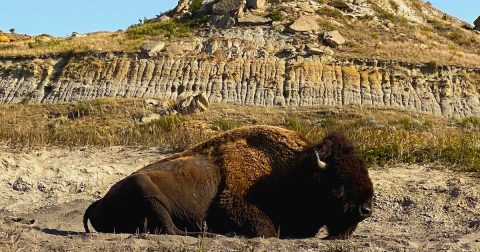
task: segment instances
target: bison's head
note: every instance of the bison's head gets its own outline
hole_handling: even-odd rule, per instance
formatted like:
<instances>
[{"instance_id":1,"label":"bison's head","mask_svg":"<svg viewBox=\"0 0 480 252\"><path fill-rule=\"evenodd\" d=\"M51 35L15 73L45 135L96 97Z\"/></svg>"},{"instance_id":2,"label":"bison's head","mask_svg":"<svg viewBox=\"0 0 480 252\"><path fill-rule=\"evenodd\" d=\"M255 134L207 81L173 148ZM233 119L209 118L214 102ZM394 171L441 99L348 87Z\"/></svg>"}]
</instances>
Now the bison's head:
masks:
<instances>
[{"instance_id":1,"label":"bison's head","mask_svg":"<svg viewBox=\"0 0 480 252\"><path fill-rule=\"evenodd\" d=\"M312 160L316 168L315 177L320 188L322 197L322 212L325 213L324 221L329 232L328 238L333 239L347 239L357 227L358 223L371 216L372 210L373 186L368 174L368 171L363 160L357 155L355 150L351 143L342 135L337 133L331 133L313 148Z\"/></svg>"}]
</instances>

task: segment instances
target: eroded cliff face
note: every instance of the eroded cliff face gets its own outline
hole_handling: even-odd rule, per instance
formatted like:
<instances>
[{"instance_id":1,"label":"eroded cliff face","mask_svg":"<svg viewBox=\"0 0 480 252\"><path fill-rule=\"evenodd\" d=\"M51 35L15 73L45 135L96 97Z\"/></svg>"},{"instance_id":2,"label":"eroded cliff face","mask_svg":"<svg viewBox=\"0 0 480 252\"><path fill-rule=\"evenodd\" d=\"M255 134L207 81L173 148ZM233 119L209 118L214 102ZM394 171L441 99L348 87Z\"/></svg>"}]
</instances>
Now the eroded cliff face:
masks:
<instances>
[{"instance_id":1,"label":"eroded cliff face","mask_svg":"<svg viewBox=\"0 0 480 252\"><path fill-rule=\"evenodd\" d=\"M109 97L155 97L175 99L179 96L203 92L209 97L210 102L223 102L247 105L276 106L360 105L365 106L385 106L449 116L464 116L473 115L480 116L480 69L468 69L457 67L439 67L392 62L381 62L369 60L337 60L315 56L284 59L275 56L253 59L220 59L212 57L181 57L164 55L156 58L143 57L138 54L111 54L54 56L42 58L16 58L0 60L0 103L15 103L28 101L34 103L49 103L68 102Z\"/></svg>"}]
</instances>

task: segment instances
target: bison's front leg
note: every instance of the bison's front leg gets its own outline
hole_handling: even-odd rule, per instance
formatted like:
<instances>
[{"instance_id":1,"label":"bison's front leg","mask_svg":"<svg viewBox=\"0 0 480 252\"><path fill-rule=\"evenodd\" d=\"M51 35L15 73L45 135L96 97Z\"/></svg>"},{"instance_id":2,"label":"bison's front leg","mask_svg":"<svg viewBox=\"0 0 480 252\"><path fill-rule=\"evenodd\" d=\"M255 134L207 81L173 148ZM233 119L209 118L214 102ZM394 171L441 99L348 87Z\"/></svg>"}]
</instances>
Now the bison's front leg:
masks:
<instances>
[{"instance_id":1,"label":"bison's front leg","mask_svg":"<svg viewBox=\"0 0 480 252\"><path fill-rule=\"evenodd\" d=\"M143 198L145 219L144 228L147 231L155 233L163 233L172 235L176 235L181 232L175 225L173 221L169 210L170 207L168 199L158 188L146 174L138 174L132 175L131 180L136 186L140 190L140 194Z\"/></svg>"},{"instance_id":2,"label":"bison's front leg","mask_svg":"<svg viewBox=\"0 0 480 252\"><path fill-rule=\"evenodd\" d=\"M146 225L147 229L151 232L158 233L163 233L171 235L177 235L181 233L181 232L175 225L169 213L165 207L159 199L159 198L153 196L145 198L146 203L147 207L146 219L147 221Z\"/></svg>"},{"instance_id":3,"label":"bison's front leg","mask_svg":"<svg viewBox=\"0 0 480 252\"><path fill-rule=\"evenodd\" d=\"M277 237L276 229L271 219L260 209L254 205L243 200L236 200L228 203L224 201L224 207L228 217L238 226L237 234L249 236L254 237Z\"/></svg>"}]
</instances>

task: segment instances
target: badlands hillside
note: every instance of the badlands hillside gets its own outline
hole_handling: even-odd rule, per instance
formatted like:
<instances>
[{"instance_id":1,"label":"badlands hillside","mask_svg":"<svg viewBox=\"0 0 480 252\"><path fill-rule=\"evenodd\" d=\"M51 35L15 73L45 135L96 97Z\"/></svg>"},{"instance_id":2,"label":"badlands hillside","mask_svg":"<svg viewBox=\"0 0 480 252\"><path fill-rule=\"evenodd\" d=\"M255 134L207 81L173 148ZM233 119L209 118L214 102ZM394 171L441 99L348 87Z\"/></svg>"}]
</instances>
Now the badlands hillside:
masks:
<instances>
[{"instance_id":1,"label":"badlands hillside","mask_svg":"<svg viewBox=\"0 0 480 252\"><path fill-rule=\"evenodd\" d=\"M117 32L101 32L84 35L73 34L70 38L56 38L46 35L31 37L12 34L2 34L4 42L0 44L0 103L53 103L95 99L106 97L157 97L172 99L194 93L205 93L211 103L223 102L243 105L292 106L343 105L384 106L451 116L480 115L479 85L480 75L480 33L470 25L437 10L429 4L419 0L259 1L226 0L218 1L184 0L172 11Z\"/></svg>"}]
</instances>

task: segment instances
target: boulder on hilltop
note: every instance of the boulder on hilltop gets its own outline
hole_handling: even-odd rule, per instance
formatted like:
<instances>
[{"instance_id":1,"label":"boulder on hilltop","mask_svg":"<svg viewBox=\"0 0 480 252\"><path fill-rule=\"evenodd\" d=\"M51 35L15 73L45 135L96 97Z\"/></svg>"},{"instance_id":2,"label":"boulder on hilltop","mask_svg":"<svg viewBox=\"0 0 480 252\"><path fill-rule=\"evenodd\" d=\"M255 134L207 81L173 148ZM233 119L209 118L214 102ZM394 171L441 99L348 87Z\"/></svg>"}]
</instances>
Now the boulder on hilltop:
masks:
<instances>
[{"instance_id":1,"label":"boulder on hilltop","mask_svg":"<svg viewBox=\"0 0 480 252\"><path fill-rule=\"evenodd\" d=\"M302 16L296 20L291 26L290 24L290 29L297 32L311 31L315 31L320 29L320 27L315 19L315 17L313 16Z\"/></svg>"}]
</instances>

